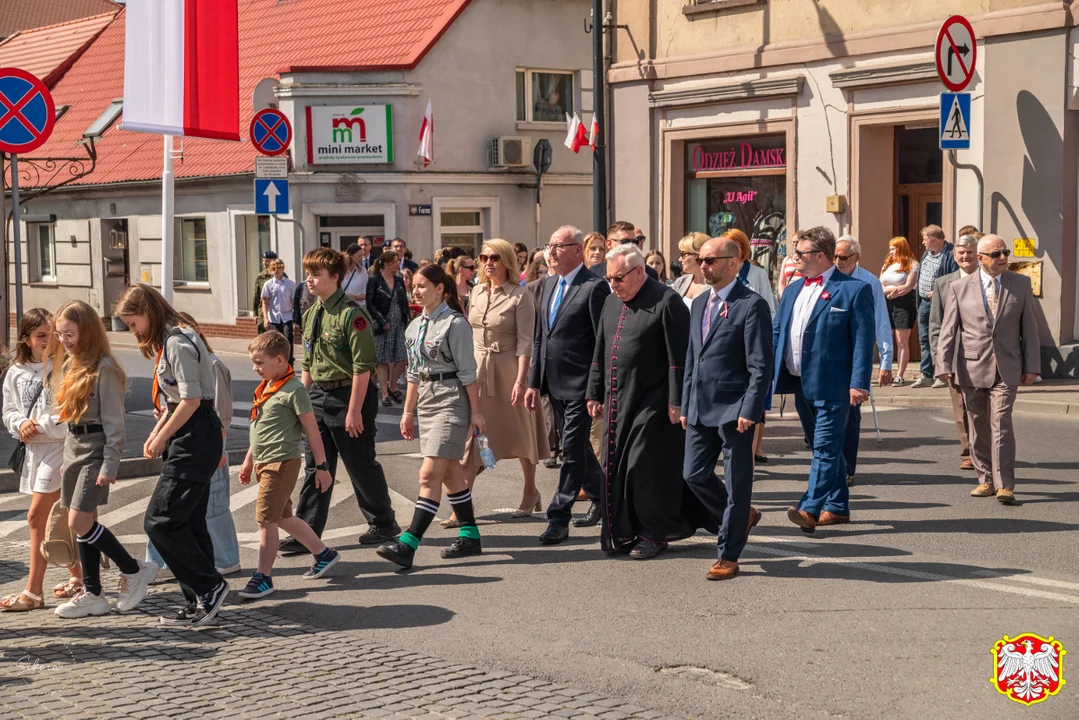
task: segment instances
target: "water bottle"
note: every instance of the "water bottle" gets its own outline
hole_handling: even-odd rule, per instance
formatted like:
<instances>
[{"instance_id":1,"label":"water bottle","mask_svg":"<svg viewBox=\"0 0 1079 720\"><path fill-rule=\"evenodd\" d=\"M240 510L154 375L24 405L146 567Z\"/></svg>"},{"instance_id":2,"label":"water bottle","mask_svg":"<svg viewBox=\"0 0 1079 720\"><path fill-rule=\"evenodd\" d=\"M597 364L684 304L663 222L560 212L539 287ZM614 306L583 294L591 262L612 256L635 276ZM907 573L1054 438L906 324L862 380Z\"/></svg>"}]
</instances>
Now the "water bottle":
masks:
<instances>
[{"instance_id":1,"label":"water bottle","mask_svg":"<svg viewBox=\"0 0 1079 720\"><path fill-rule=\"evenodd\" d=\"M493 452L490 448L489 441L486 434L481 434L476 437L476 445L479 451L480 457L484 465L487 470L493 470L497 466Z\"/></svg>"}]
</instances>

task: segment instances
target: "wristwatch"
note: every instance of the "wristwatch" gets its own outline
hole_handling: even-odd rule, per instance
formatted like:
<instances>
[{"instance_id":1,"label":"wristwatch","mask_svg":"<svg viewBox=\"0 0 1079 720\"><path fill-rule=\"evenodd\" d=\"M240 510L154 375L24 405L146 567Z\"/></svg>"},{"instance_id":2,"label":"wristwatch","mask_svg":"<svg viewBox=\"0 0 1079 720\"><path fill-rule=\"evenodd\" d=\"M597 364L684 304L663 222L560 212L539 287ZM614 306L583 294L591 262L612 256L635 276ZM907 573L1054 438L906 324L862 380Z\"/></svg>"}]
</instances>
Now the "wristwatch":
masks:
<instances>
[{"instance_id":1,"label":"wristwatch","mask_svg":"<svg viewBox=\"0 0 1079 720\"><path fill-rule=\"evenodd\" d=\"M316 470L323 470L329 472L329 465L327 461L314 465Z\"/></svg>"}]
</instances>

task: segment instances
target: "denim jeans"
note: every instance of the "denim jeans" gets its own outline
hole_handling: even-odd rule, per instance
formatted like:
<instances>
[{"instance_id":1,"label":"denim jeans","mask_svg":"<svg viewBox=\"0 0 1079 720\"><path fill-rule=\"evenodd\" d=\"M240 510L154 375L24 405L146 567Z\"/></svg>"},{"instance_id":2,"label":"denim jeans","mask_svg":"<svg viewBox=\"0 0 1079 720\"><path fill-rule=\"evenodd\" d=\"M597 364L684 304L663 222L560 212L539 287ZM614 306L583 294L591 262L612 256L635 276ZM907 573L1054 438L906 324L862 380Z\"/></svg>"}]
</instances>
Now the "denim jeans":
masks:
<instances>
[{"instance_id":1,"label":"denim jeans","mask_svg":"<svg viewBox=\"0 0 1079 720\"><path fill-rule=\"evenodd\" d=\"M230 483L229 466L226 460L225 466L217 469L211 479L206 522L208 531L212 539L214 554L214 566L219 569L230 568L240 564L239 548L236 531L230 507ZM164 561L149 540L146 549L146 560L155 562L163 569L167 567Z\"/></svg>"},{"instance_id":2,"label":"denim jeans","mask_svg":"<svg viewBox=\"0 0 1079 720\"><path fill-rule=\"evenodd\" d=\"M929 323L932 304L931 300L919 297L918 306L918 326L921 356L920 361L920 371L922 376L931 379L935 377L933 359L929 335Z\"/></svg>"}]
</instances>

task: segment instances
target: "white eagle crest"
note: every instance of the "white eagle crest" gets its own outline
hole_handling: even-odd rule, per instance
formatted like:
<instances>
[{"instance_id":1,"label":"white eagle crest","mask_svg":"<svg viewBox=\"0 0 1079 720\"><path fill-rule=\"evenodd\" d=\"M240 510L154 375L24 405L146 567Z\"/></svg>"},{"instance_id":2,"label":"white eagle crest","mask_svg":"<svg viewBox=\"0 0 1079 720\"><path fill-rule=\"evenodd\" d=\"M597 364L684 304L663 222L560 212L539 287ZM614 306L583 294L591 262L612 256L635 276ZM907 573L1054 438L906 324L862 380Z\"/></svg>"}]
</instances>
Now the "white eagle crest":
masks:
<instances>
[{"instance_id":1,"label":"white eagle crest","mask_svg":"<svg viewBox=\"0 0 1079 720\"><path fill-rule=\"evenodd\" d=\"M1048 643L1042 643L1039 652L1033 652L1033 642L1028 639L1019 644L1025 646L1025 652L1017 651L1015 643L1007 643L1000 651L998 664L999 672L998 681L1006 683L1008 687L1013 688L1016 697L1029 701L1041 696L1051 683L1057 681L1058 655L1056 648Z\"/></svg>"}]
</instances>

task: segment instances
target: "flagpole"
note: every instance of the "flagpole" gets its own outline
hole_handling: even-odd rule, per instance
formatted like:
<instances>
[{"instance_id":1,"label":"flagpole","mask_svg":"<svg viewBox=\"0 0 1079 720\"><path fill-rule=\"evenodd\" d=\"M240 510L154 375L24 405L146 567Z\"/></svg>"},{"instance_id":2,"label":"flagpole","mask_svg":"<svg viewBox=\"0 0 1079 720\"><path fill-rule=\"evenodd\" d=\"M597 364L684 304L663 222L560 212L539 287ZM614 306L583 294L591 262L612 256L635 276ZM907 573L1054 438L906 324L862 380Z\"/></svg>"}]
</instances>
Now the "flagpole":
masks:
<instances>
[{"instance_id":1,"label":"flagpole","mask_svg":"<svg viewBox=\"0 0 1079 720\"><path fill-rule=\"evenodd\" d=\"M161 292L166 301L171 303L173 299L174 249L174 185L173 162L173 136L164 134L164 161L162 179L162 250L161 273Z\"/></svg>"},{"instance_id":2,"label":"flagpole","mask_svg":"<svg viewBox=\"0 0 1079 720\"><path fill-rule=\"evenodd\" d=\"M599 126L598 140L593 155L593 218L594 231L606 234L607 224L607 186L605 152L606 134L604 124L605 75L603 49L603 41L605 20L602 0L592 0L594 73L593 78L593 103L595 118Z\"/></svg>"}]
</instances>

